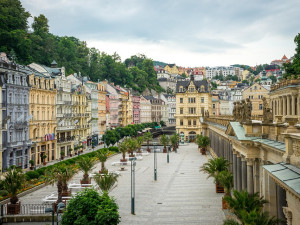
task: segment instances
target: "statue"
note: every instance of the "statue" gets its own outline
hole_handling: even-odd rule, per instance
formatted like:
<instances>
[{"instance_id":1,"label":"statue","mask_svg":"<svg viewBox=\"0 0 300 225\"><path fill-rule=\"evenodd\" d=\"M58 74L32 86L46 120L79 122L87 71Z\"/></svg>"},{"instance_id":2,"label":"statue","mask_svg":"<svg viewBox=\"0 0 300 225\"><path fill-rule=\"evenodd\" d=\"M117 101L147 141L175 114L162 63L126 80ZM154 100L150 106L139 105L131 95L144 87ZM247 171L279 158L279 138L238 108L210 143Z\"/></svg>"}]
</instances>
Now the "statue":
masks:
<instances>
[{"instance_id":1,"label":"statue","mask_svg":"<svg viewBox=\"0 0 300 225\"><path fill-rule=\"evenodd\" d=\"M233 106L234 104L232 114L235 119L236 117L237 110L236 101L235 103L234 101Z\"/></svg>"},{"instance_id":2,"label":"statue","mask_svg":"<svg viewBox=\"0 0 300 225\"><path fill-rule=\"evenodd\" d=\"M263 121L264 123L268 123L273 121L273 115L271 109L272 108L269 108L267 101L265 97L262 98L263 102Z\"/></svg>"},{"instance_id":3,"label":"statue","mask_svg":"<svg viewBox=\"0 0 300 225\"><path fill-rule=\"evenodd\" d=\"M246 99L245 107L246 105L245 110L245 116L246 114L245 118L246 122L251 122L251 103L250 99Z\"/></svg>"},{"instance_id":4,"label":"statue","mask_svg":"<svg viewBox=\"0 0 300 225\"><path fill-rule=\"evenodd\" d=\"M246 120L246 107L245 100L242 100L240 106L240 111L239 109L240 113L240 116L241 122L245 122Z\"/></svg>"},{"instance_id":5,"label":"statue","mask_svg":"<svg viewBox=\"0 0 300 225\"><path fill-rule=\"evenodd\" d=\"M241 119L241 105L239 101L237 103L235 117L237 121L240 121Z\"/></svg>"}]
</instances>

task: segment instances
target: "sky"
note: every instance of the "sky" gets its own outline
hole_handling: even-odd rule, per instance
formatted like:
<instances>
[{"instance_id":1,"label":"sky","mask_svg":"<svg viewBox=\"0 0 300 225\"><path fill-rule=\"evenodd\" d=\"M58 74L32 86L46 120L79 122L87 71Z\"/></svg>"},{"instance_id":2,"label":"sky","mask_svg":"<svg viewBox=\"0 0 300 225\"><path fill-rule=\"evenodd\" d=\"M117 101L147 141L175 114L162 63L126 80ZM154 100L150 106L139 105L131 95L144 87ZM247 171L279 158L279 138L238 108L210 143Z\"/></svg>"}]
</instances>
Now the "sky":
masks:
<instances>
[{"instance_id":1,"label":"sky","mask_svg":"<svg viewBox=\"0 0 300 225\"><path fill-rule=\"evenodd\" d=\"M42 0L20 0L23 6L33 17L43 13L48 19L51 33L61 36L73 36L87 42L88 47L94 47L109 54L118 53L123 60L133 55L144 54L151 59L186 67L203 66L228 66L234 64L244 64L252 66L270 62L275 59L281 59L284 54L289 58L294 55L295 51L294 37L300 32L300 0L294 0L171 0Z\"/></svg>"}]
</instances>

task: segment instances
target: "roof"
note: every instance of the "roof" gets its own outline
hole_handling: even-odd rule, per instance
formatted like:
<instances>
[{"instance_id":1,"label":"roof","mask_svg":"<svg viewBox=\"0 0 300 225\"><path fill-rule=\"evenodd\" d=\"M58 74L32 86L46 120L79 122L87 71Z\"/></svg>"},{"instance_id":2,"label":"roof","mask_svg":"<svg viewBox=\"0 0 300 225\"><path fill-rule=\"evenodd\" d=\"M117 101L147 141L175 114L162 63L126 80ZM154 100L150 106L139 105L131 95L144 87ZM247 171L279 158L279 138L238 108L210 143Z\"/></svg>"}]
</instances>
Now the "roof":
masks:
<instances>
[{"instance_id":1,"label":"roof","mask_svg":"<svg viewBox=\"0 0 300 225\"><path fill-rule=\"evenodd\" d=\"M278 163L280 164L267 165L263 165L263 168L269 172L273 177L278 179L280 182L294 191L298 194L300 194L300 168L297 167L293 165L284 163Z\"/></svg>"},{"instance_id":2,"label":"roof","mask_svg":"<svg viewBox=\"0 0 300 225\"><path fill-rule=\"evenodd\" d=\"M285 143L269 139L265 139L258 137L247 137L243 126L238 122L230 122L230 126L231 126L234 132L237 139L243 141L249 141L258 142L262 144L267 145L271 147L275 148L281 151L285 151Z\"/></svg>"},{"instance_id":3,"label":"roof","mask_svg":"<svg viewBox=\"0 0 300 225\"><path fill-rule=\"evenodd\" d=\"M175 66L175 64L168 64L165 66L169 66L171 68Z\"/></svg>"},{"instance_id":4,"label":"roof","mask_svg":"<svg viewBox=\"0 0 300 225\"><path fill-rule=\"evenodd\" d=\"M185 90L184 92L185 92L187 88L190 84L190 82L193 82L197 90L199 91L201 90L199 90L202 85L204 86L205 90L205 92L209 92L208 85L208 84L207 80L196 81L194 80L195 81L189 80L184 80L182 81L177 81L176 87L176 91L178 94L179 90L180 85L181 87L182 85Z\"/></svg>"}]
</instances>

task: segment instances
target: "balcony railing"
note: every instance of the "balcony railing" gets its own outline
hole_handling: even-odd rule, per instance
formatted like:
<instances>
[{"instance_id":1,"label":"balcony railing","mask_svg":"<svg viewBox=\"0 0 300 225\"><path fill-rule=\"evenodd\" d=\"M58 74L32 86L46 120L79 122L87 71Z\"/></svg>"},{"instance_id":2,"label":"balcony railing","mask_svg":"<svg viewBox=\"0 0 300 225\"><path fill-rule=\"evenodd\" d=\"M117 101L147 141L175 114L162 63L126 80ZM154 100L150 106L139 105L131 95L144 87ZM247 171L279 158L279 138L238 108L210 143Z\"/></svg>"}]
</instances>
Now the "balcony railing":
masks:
<instances>
[{"instance_id":1,"label":"balcony railing","mask_svg":"<svg viewBox=\"0 0 300 225\"><path fill-rule=\"evenodd\" d=\"M76 140L75 139L75 137L69 137L65 138L61 138L56 141L59 143L68 142Z\"/></svg>"}]
</instances>

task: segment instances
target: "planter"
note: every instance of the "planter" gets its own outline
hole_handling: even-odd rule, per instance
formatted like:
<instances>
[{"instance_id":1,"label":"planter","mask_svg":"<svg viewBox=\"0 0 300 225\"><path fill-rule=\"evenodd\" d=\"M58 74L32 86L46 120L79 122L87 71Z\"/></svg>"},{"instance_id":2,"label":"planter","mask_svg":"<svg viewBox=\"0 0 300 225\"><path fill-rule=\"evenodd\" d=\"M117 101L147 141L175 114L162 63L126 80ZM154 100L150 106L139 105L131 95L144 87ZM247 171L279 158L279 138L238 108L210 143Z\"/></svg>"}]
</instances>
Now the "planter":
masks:
<instances>
[{"instance_id":1,"label":"planter","mask_svg":"<svg viewBox=\"0 0 300 225\"><path fill-rule=\"evenodd\" d=\"M206 150L203 148L201 148L201 153L202 155L206 155Z\"/></svg>"},{"instance_id":2,"label":"planter","mask_svg":"<svg viewBox=\"0 0 300 225\"><path fill-rule=\"evenodd\" d=\"M120 159L120 162L127 162L127 159Z\"/></svg>"},{"instance_id":3,"label":"planter","mask_svg":"<svg viewBox=\"0 0 300 225\"><path fill-rule=\"evenodd\" d=\"M61 156L61 160L64 160L64 156Z\"/></svg>"},{"instance_id":4,"label":"planter","mask_svg":"<svg viewBox=\"0 0 300 225\"><path fill-rule=\"evenodd\" d=\"M77 155L77 152L75 152L75 155Z\"/></svg>"},{"instance_id":5,"label":"planter","mask_svg":"<svg viewBox=\"0 0 300 225\"><path fill-rule=\"evenodd\" d=\"M216 184L216 193L224 193L224 189L217 181Z\"/></svg>"},{"instance_id":6,"label":"planter","mask_svg":"<svg viewBox=\"0 0 300 225\"><path fill-rule=\"evenodd\" d=\"M84 180L80 180L81 185L84 184L91 184L91 179L89 177L89 180L85 181Z\"/></svg>"},{"instance_id":7,"label":"planter","mask_svg":"<svg viewBox=\"0 0 300 225\"><path fill-rule=\"evenodd\" d=\"M224 200L224 196L222 199L222 209L229 209L229 204Z\"/></svg>"},{"instance_id":8,"label":"planter","mask_svg":"<svg viewBox=\"0 0 300 225\"><path fill-rule=\"evenodd\" d=\"M147 148L147 152L149 152L150 154L151 150L150 148L149 148Z\"/></svg>"},{"instance_id":9,"label":"planter","mask_svg":"<svg viewBox=\"0 0 300 225\"><path fill-rule=\"evenodd\" d=\"M30 170L33 170L35 168L32 166L30 166Z\"/></svg>"},{"instance_id":10,"label":"planter","mask_svg":"<svg viewBox=\"0 0 300 225\"><path fill-rule=\"evenodd\" d=\"M164 147L163 149L163 153L167 153L167 148Z\"/></svg>"},{"instance_id":11,"label":"planter","mask_svg":"<svg viewBox=\"0 0 300 225\"><path fill-rule=\"evenodd\" d=\"M69 154L70 157L72 157L72 154Z\"/></svg>"},{"instance_id":12,"label":"planter","mask_svg":"<svg viewBox=\"0 0 300 225\"><path fill-rule=\"evenodd\" d=\"M62 197L66 197L71 196L71 191L66 191L68 192L62 192Z\"/></svg>"},{"instance_id":13,"label":"planter","mask_svg":"<svg viewBox=\"0 0 300 225\"><path fill-rule=\"evenodd\" d=\"M18 214L20 213L20 209L21 203L19 200L19 203L14 204L8 203L7 206L7 214L9 215L13 215Z\"/></svg>"},{"instance_id":14,"label":"planter","mask_svg":"<svg viewBox=\"0 0 300 225\"><path fill-rule=\"evenodd\" d=\"M44 165L46 165L48 163L44 161L43 164Z\"/></svg>"}]
</instances>

